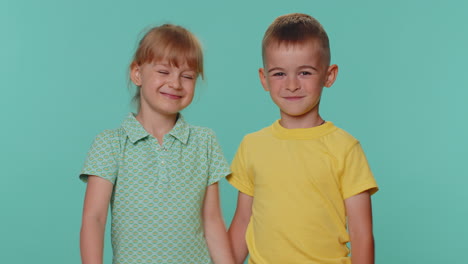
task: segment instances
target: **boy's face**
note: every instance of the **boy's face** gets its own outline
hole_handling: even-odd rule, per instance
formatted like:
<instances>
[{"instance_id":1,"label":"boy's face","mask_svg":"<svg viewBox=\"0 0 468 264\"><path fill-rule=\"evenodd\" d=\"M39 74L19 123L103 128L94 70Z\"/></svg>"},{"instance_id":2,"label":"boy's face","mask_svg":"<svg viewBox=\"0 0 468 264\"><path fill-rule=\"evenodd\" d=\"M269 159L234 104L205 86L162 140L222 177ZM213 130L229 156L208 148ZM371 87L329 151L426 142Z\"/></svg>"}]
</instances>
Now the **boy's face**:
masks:
<instances>
[{"instance_id":1,"label":"boy's face","mask_svg":"<svg viewBox=\"0 0 468 264\"><path fill-rule=\"evenodd\" d=\"M282 45L279 46L275 44L268 46L265 51L264 64L264 68L259 69L259 74L261 82L265 90L270 92L271 97L275 103L280 108L282 120L289 117L295 118L300 117L318 117L318 108L323 87L330 87L335 80L337 72L337 65L327 66L324 61L321 49L317 40L311 40L302 44Z\"/></svg>"}]
</instances>

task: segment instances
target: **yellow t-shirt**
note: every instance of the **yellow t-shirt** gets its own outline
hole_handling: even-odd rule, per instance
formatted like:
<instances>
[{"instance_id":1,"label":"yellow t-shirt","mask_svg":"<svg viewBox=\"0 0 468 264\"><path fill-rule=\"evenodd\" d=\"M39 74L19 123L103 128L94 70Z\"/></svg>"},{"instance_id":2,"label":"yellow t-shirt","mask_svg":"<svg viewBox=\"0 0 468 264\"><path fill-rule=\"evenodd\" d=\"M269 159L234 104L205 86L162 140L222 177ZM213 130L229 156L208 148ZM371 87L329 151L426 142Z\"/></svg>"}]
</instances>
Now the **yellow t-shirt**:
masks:
<instances>
[{"instance_id":1,"label":"yellow t-shirt","mask_svg":"<svg viewBox=\"0 0 468 264\"><path fill-rule=\"evenodd\" d=\"M378 189L359 142L346 132L329 122L317 127L302 129L286 129L276 121L273 125L246 136L240 146L231 166L232 173L227 180L240 191L253 197L252 216L246 232L246 239L250 255L249 264L279 264L298 263L331 264L351 264L346 244L349 240L346 225L345 199L364 191L369 190L371 194L375 193Z\"/></svg>"}]
</instances>

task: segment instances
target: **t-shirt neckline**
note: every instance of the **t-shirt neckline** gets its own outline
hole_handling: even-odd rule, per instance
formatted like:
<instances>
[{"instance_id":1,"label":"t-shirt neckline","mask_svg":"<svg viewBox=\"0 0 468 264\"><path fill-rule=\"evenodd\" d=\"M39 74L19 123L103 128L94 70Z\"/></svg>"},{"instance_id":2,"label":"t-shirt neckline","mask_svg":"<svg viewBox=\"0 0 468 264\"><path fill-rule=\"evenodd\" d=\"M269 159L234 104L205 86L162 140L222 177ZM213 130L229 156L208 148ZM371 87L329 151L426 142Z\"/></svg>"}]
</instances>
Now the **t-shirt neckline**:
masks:
<instances>
[{"instance_id":1,"label":"t-shirt neckline","mask_svg":"<svg viewBox=\"0 0 468 264\"><path fill-rule=\"evenodd\" d=\"M301 140L314 139L320 137L329 133L335 130L336 128L332 122L328 121L321 125L309 128L301 128L291 129L285 128L280 124L280 120L276 120L272 125L271 128L273 135L279 138L284 139L292 139Z\"/></svg>"}]
</instances>

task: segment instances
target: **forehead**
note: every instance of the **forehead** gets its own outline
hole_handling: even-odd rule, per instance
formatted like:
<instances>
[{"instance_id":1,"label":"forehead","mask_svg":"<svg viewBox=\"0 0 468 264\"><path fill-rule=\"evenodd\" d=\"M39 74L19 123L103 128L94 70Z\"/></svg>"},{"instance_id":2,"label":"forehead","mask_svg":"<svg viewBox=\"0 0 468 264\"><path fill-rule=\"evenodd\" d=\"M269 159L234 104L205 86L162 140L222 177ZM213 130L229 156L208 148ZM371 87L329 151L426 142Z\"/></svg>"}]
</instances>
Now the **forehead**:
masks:
<instances>
[{"instance_id":1,"label":"forehead","mask_svg":"<svg viewBox=\"0 0 468 264\"><path fill-rule=\"evenodd\" d=\"M273 66L277 67L281 65L304 64L310 64L314 65L322 63L323 58L323 50L318 40L313 39L298 43L278 42L272 43L265 48L264 59L264 63L265 67Z\"/></svg>"},{"instance_id":2,"label":"forehead","mask_svg":"<svg viewBox=\"0 0 468 264\"><path fill-rule=\"evenodd\" d=\"M150 61L154 64L166 64L170 66L174 66L178 68L185 68L193 70L199 73L202 72L202 56L200 50L196 49L196 47L187 47L179 45L168 45L159 47L154 44L151 50L153 54Z\"/></svg>"},{"instance_id":3,"label":"forehead","mask_svg":"<svg viewBox=\"0 0 468 264\"><path fill-rule=\"evenodd\" d=\"M150 68L157 67L161 67L177 69L177 70L187 72L189 71L198 74L200 73L196 65L190 64L187 58L181 57L159 57L161 58L156 58L146 63L149 67Z\"/></svg>"},{"instance_id":4,"label":"forehead","mask_svg":"<svg viewBox=\"0 0 468 264\"><path fill-rule=\"evenodd\" d=\"M174 57L169 58L167 57L162 57L160 58L155 58L152 62L152 64L157 65L161 65L170 67L183 68L188 69L192 69L192 67L190 67L187 59L186 58L178 57L180 58Z\"/></svg>"}]
</instances>

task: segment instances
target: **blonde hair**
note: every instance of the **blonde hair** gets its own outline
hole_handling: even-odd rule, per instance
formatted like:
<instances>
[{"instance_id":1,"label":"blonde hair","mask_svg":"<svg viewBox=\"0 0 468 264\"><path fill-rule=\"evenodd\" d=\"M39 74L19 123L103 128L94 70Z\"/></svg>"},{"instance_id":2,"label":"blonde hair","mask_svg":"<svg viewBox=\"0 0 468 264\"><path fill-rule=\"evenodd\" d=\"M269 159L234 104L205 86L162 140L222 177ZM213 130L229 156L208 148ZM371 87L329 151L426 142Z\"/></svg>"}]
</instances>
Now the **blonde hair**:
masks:
<instances>
[{"instance_id":1,"label":"blonde hair","mask_svg":"<svg viewBox=\"0 0 468 264\"><path fill-rule=\"evenodd\" d=\"M196 72L197 76L204 78L203 59L203 54L200 42L198 40L191 32L181 26L169 24L163 24L163 25L151 28L140 41L129 68L130 70L137 66L156 61L166 60L171 64L177 67L185 63ZM137 103L139 109L140 101L140 87L138 87L133 99Z\"/></svg>"},{"instance_id":2,"label":"blonde hair","mask_svg":"<svg viewBox=\"0 0 468 264\"><path fill-rule=\"evenodd\" d=\"M295 13L284 15L276 18L266 31L262 43L262 58L265 63L265 54L266 48L273 44L279 45L284 44L289 45L302 44L310 40L315 39L319 41L324 57L324 61L329 66L331 57L330 53L329 40L326 32L318 21L314 18L306 14Z\"/></svg>"}]
</instances>

